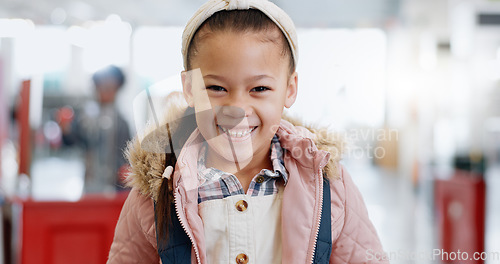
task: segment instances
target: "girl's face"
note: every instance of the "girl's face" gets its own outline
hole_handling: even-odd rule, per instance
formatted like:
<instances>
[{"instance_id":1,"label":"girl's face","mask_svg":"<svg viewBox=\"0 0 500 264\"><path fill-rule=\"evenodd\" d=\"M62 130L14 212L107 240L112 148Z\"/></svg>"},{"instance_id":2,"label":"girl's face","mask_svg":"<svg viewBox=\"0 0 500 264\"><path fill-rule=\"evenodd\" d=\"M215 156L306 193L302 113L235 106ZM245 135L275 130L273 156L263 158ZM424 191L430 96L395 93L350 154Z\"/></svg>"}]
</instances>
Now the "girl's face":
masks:
<instances>
[{"instance_id":1,"label":"girl's face","mask_svg":"<svg viewBox=\"0 0 500 264\"><path fill-rule=\"evenodd\" d=\"M237 168L241 169L252 161L251 166L260 166L268 159L270 143L280 123L283 107L291 107L295 100L297 92L297 73L289 74L288 58L282 55L282 45L279 40L275 42L267 40L272 32L228 32L207 33L198 43L196 55L192 58L191 63L193 69L200 69L183 73L184 95L189 105L195 108L198 128L209 144L207 161L208 165L234 173Z\"/></svg>"}]
</instances>

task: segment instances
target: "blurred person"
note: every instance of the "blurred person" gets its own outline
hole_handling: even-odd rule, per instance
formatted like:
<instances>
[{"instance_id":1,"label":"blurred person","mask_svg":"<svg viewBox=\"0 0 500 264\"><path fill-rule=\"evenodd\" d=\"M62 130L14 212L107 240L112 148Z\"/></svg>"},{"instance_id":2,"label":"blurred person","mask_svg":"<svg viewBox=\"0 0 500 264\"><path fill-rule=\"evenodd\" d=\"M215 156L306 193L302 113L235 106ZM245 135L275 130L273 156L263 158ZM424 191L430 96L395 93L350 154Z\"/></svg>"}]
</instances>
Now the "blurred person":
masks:
<instances>
[{"instance_id":1,"label":"blurred person","mask_svg":"<svg viewBox=\"0 0 500 264\"><path fill-rule=\"evenodd\" d=\"M68 107L61 108L59 118L63 133L63 143L67 145L79 144L85 149L85 192L98 192L120 190L124 189L124 185L122 181L122 176L128 167L127 163L123 155L123 150L126 146L126 142L130 139L130 133L128 124L117 109L115 102L116 97L118 93L122 88L125 82L125 77L123 71L114 65L110 65L94 73L92 77L93 83L95 87L96 98L97 102L93 101L86 102L83 108L76 111L73 119L72 109Z\"/></svg>"},{"instance_id":2,"label":"blurred person","mask_svg":"<svg viewBox=\"0 0 500 264\"><path fill-rule=\"evenodd\" d=\"M117 225L108 263L259 263L389 263L382 256L382 247L375 229L370 220L362 197L347 171L340 163L341 143L325 130L316 130L282 119L283 110L293 105L297 95L297 43L295 27L286 13L267 0L211 0L202 6L188 23L183 34L183 53L185 70L182 74L183 94L187 104L184 108L171 107L164 123L140 140L138 136L129 146L127 152L132 169L126 181L133 188L124 205Z\"/></svg>"}]
</instances>

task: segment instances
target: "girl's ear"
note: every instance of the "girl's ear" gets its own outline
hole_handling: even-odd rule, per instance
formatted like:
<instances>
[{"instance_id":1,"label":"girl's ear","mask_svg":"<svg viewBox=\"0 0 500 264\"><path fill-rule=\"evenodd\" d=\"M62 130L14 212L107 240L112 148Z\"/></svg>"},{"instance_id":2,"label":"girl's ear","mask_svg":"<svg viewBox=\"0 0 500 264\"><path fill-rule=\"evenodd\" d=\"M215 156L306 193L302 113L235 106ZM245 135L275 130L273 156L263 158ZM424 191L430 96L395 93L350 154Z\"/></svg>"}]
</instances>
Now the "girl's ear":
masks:
<instances>
[{"instance_id":1,"label":"girl's ear","mask_svg":"<svg viewBox=\"0 0 500 264\"><path fill-rule=\"evenodd\" d=\"M194 107L194 102L193 95L191 78L190 74L186 71L182 71L181 73L181 77L183 89L183 94L186 101L190 107Z\"/></svg>"},{"instance_id":2,"label":"girl's ear","mask_svg":"<svg viewBox=\"0 0 500 264\"><path fill-rule=\"evenodd\" d=\"M298 76L297 72L294 72L290 77L288 81L288 84L286 94L285 102L284 106L287 108L289 108L293 105L295 101L297 96L298 84Z\"/></svg>"}]
</instances>

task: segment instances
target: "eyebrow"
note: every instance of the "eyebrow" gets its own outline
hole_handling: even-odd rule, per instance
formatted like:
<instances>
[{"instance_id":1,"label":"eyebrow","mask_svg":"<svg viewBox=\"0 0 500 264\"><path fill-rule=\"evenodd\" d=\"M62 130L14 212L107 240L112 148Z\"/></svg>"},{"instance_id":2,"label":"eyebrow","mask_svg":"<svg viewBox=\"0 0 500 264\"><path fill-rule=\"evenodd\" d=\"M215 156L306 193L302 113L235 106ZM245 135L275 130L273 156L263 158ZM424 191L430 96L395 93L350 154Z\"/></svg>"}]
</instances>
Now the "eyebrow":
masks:
<instances>
[{"instance_id":1,"label":"eyebrow","mask_svg":"<svg viewBox=\"0 0 500 264\"><path fill-rule=\"evenodd\" d=\"M263 74L259 75L253 76L247 79L249 81L258 81L264 79L269 78L274 80L275 78L271 76ZM209 74L202 76L205 78L209 78L214 79L220 81L225 81L225 78L222 76L210 74Z\"/></svg>"}]
</instances>

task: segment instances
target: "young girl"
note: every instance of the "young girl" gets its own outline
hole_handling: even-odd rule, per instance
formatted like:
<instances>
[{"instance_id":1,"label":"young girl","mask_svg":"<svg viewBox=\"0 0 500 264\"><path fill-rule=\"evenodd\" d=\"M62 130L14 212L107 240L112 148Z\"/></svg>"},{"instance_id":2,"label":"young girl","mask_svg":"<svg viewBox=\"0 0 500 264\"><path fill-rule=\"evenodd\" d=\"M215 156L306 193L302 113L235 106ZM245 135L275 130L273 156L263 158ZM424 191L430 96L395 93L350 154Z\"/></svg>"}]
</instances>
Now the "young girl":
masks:
<instances>
[{"instance_id":1,"label":"young girl","mask_svg":"<svg viewBox=\"0 0 500 264\"><path fill-rule=\"evenodd\" d=\"M183 57L186 71L182 73L183 94L188 106L172 106L167 122L142 140L136 139L129 144L127 155L132 167L127 183L133 188L123 207L110 251L108 263L214 263L384 263L380 241L370 221L361 195L344 168L339 164L340 146L330 134L310 128L306 128L282 119L283 109L291 107L297 95L297 75L295 71L298 60L296 32L292 21L280 8L265 0L211 0L200 8L188 23L183 35ZM169 99L178 104L173 94ZM166 154L151 150L165 150Z\"/></svg>"}]
</instances>

